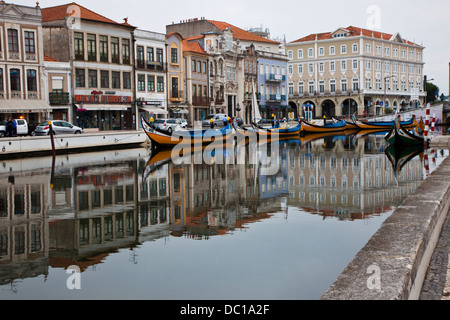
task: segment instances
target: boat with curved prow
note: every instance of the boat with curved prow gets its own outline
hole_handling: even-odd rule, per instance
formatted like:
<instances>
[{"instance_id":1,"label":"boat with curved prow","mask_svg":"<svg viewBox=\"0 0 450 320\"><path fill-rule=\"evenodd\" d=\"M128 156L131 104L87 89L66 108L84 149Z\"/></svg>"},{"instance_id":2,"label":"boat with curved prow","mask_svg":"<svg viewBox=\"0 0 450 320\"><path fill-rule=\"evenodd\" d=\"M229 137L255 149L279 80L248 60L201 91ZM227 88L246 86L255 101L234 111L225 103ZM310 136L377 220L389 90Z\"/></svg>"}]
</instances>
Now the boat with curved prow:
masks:
<instances>
[{"instance_id":1,"label":"boat with curved prow","mask_svg":"<svg viewBox=\"0 0 450 320\"><path fill-rule=\"evenodd\" d=\"M353 114L352 119L353 122L359 130L385 130L391 130L394 124L394 120L386 121L370 121L358 120ZM417 126L417 122L414 116L409 120L400 122L403 127L408 129Z\"/></svg>"},{"instance_id":2,"label":"boat with curved prow","mask_svg":"<svg viewBox=\"0 0 450 320\"><path fill-rule=\"evenodd\" d=\"M403 126L397 116L394 121L394 124L390 131L386 134L385 139L389 145L398 146L413 145L424 144L425 141L423 133L418 127L417 122L414 117L414 120L416 123L415 127L408 129L408 127Z\"/></svg>"},{"instance_id":3,"label":"boat with curved prow","mask_svg":"<svg viewBox=\"0 0 450 320\"><path fill-rule=\"evenodd\" d=\"M157 147L162 148L173 147L179 144L197 145L208 144L212 142L225 141L234 134L234 128L229 124L223 128L219 129L185 130L174 131L172 134L165 133L155 129L141 116L142 128L152 143L152 149Z\"/></svg>"},{"instance_id":4,"label":"boat with curved prow","mask_svg":"<svg viewBox=\"0 0 450 320\"><path fill-rule=\"evenodd\" d=\"M301 118L302 131L307 134L308 133L320 133L333 132L337 132L346 130L346 125L347 127L346 121L342 120L336 123L335 122L331 123L327 123L323 125L319 125L313 124L302 119Z\"/></svg>"}]
</instances>

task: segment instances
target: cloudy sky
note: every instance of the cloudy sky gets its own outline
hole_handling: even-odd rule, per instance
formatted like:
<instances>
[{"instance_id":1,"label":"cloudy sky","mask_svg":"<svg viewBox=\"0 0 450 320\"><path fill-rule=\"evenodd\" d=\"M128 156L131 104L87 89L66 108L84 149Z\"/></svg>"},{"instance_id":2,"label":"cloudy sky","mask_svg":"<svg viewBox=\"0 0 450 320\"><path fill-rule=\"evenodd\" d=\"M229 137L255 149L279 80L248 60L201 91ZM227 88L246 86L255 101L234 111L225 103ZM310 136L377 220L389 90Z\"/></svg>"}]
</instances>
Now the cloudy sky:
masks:
<instances>
[{"instance_id":1,"label":"cloudy sky","mask_svg":"<svg viewBox=\"0 0 450 320\"><path fill-rule=\"evenodd\" d=\"M187 19L204 17L212 20L225 21L241 28L261 27L269 29L272 37L286 38L287 43L309 34L332 31L340 27L355 26L393 34L399 32L402 37L424 46L425 74L440 88L440 92L449 95L449 85L450 40L448 36L450 29L450 0L421 1L417 0L349 0L345 1L325 0L168 0L161 1L148 0L79 0L75 2L117 22L123 22L123 18L128 17L128 22L141 29L165 33L165 25ZM39 0L41 8L59 5L71 2L70 0ZM16 0L16 4L35 6L37 0Z\"/></svg>"}]
</instances>

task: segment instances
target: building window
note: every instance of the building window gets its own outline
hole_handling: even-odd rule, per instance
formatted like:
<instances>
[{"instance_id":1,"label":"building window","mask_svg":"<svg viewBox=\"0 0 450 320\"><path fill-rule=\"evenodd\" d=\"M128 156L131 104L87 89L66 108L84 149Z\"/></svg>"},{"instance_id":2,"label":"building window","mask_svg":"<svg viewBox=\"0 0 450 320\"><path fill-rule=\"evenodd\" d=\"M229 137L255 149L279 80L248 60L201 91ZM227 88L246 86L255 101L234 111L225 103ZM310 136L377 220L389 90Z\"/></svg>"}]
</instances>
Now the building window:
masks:
<instances>
[{"instance_id":1,"label":"building window","mask_svg":"<svg viewBox=\"0 0 450 320\"><path fill-rule=\"evenodd\" d=\"M325 82L324 80L320 80L319 83L319 93L323 94L325 90Z\"/></svg>"},{"instance_id":2,"label":"building window","mask_svg":"<svg viewBox=\"0 0 450 320\"><path fill-rule=\"evenodd\" d=\"M303 64L299 64L298 67L298 72L300 75L303 74Z\"/></svg>"},{"instance_id":3,"label":"building window","mask_svg":"<svg viewBox=\"0 0 450 320\"><path fill-rule=\"evenodd\" d=\"M314 52L313 48L309 48L308 51L308 58L312 58L314 56Z\"/></svg>"},{"instance_id":4,"label":"building window","mask_svg":"<svg viewBox=\"0 0 450 320\"><path fill-rule=\"evenodd\" d=\"M311 62L309 65L308 63L308 71L309 73L313 73L314 71L314 66Z\"/></svg>"},{"instance_id":5,"label":"building window","mask_svg":"<svg viewBox=\"0 0 450 320\"><path fill-rule=\"evenodd\" d=\"M138 91L142 91L141 92L145 91L145 75L139 74L138 77Z\"/></svg>"},{"instance_id":6,"label":"building window","mask_svg":"<svg viewBox=\"0 0 450 320\"><path fill-rule=\"evenodd\" d=\"M304 50L300 49L298 51L298 59L303 59L303 51Z\"/></svg>"},{"instance_id":7,"label":"building window","mask_svg":"<svg viewBox=\"0 0 450 320\"><path fill-rule=\"evenodd\" d=\"M352 62L352 66L353 70L357 70L358 68L358 60L354 59Z\"/></svg>"},{"instance_id":8,"label":"building window","mask_svg":"<svg viewBox=\"0 0 450 320\"><path fill-rule=\"evenodd\" d=\"M113 37L111 37L111 59L112 63L120 63L119 44L119 38Z\"/></svg>"},{"instance_id":9,"label":"building window","mask_svg":"<svg viewBox=\"0 0 450 320\"><path fill-rule=\"evenodd\" d=\"M88 34L87 37L87 45L88 61L96 61L97 57L96 56L96 35L92 34Z\"/></svg>"},{"instance_id":10,"label":"building window","mask_svg":"<svg viewBox=\"0 0 450 320\"><path fill-rule=\"evenodd\" d=\"M358 53L358 44L353 44L352 47L352 52L354 53Z\"/></svg>"},{"instance_id":11,"label":"building window","mask_svg":"<svg viewBox=\"0 0 450 320\"><path fill-rule=\"evenodd\" d=\"M347 46L345 45L341 45L341 54L346 54L347 52Z\"/></svg>"},{"instance_id":12,"label":"building window","mask_svg":"<svg viewBox=\"0 0 450 320\"><path fill-rule=\"evenodd\" d=\"M371 89L372 87L372 83L371 78L370 76L366 76L365 81L365 85L366 89Z\"/></svg>"},{"instance_id":13,"label":"building window","mask_svg":"<svg viewBox=\"0 0 450 320\"><path fill-rule=\"evenodd\" d=\"M352 82L353 90L354 92L358 92L359 90L359 81L356 77L355 80L354 78Z\"/></svg>"},{"instance_id":14,"label":"building window","mask_svg":"<svg viewBox=\"0 0 450 320\"><path fill-rule=\"evenodd\" d=\"M150 92L154 92L155 90L155 76L153 75L148 75L148 91Z\"/></svg>"},{"instance_id":15,"label":"building window","mask_svg":"<svg viewBox=\"0 0 450 320\"><path fill-rule=\"evenodd\" d=\"M138 46L136 50L137 52L136 51L137 59L136 57L137 67L139 68L143 68L144 66L144 48L142 46Z\"/></svg>"},{"instance_id":16,"label":"building window","mask_svg":"<svg viewBox=\"0 0 450 320\"><path fill-rule=\"evenodd\" d=\"M129 65L131 61L130 60L130 40L128 39L122 39L122 56L123 64L125 64Z\"/></svg>"},{"instance_id":17,"label":"building window","mask_svg":"<svg viewBox=\"0 0 450 320\"><path fill-rule=\"evenodd\" d=\"M18 37L18 31L15 29L8 29L8 48L9 52L19 52Z\"/></svg>"},{"instance_id":18,"label":"building window","mask_svg":"<svg viewBox=\"0 0 450 320\"><path fill-rule=\"evenodd\" d=\"M324 47L320 47L319 50L319 56L324 56Z\"/></svg>"},{"instance_id":19,"label":"building window","mask_svg":"<svg viewBox=\"0 0 450 320\"><path fill-rule=\"evenodd\" d=\"M288 58L291 60L293 57L293 53L290 49L288 52Z\"/></svg>"},{"instance_id":20,"label":"building window","mask_svg":"<svg viewBox=\"0 0 450 320\"><path fill-rule=\"evenodd\" d=\"M319 65L319 72L324 72L324 62L320 62Z\"/></svg>"},{"instance_id":21,"label":"building window","mask_svg":"<svg viewBox=\"0 0 450 320\"><path fill-rule=\"evenodd\" d=\"M163 49L157 48L156 53L156 61L160 63L164 62L163 61Z\"/></svg>"},{"instance_id":22,"label":"building window","mask_svg":"<svg viewBox=\"0 0 450 320\"><path fill-rule=\"evenodd\" d=\"M335 63L336 62L332 61L330 63L330 72L334 72L335 70Z\"/></svg>"},{"instance_id":23,"label":"building window","mask_svg":"<svg viewBox=\"0 0 450 320\"><path fill-rule=\"evenodd\" d=\"M334 46L330 46L329 50L329 54L331 55L335 55L335 47Z\"/></svg>"},{"instance_id":24,"label":"building window","mask_svg":"<svg viewBox=\"0 0 450 320\"><path fill-rule=\"evenodd\" d=\"M147 50L147 65L150 62L154 62L154 49L152 47L148 47Z\"/></svg>"},{"instance_id":25,"label":"building window","mask_svg":"<svg viewBox=\"0 0 450 320\"><path fill-rule=\"evenodd\" d=\"M294 66L290 65L288 67L288 74L291 75L293 74L293 67Z\"/></svg>"},{"instance_id":26,"label":"building window","mask_svg":"<svg viewBox=\"0 0 450 320\"><path fill-rule=\"evenodd\" d=\"M85 70L83 69L76 69L76 87L85 87Z\"/></svg>"},{"instance_id":27,"label":"building window","mask_svg":"<svg viewBox=\"0 0 450 320\"><path fill-rule=\"evenodd\" d=\"M84 60L84 38L83 33L75 32L74 35L74 49L75 59L80 60Z\"/></svg>"},{"instance_id":28,"label":"building window","mask_svg":"<svg viewBox=\"0 0 450 320\"><path fill-rule=\"evenodd\" d=\"M300 97L301 96L304 94L304 84L303 82L299 82L298 85L298 89Z\"/></svg>"},{"instance_id":29,"label":"building window","mask_svg":"<svg viewBox=\"0 0 450 320\"><path fill-rule=\"evenodd\" d=\"M157 79L157 91L160 92L164 92L164 77L158 76ZM205 91L205 95L206 97L206 93ZM206 91L206 86L205 89Z\"/></svg>"},{"instance_id":30,"label":"building window","mask_svg":"<svg viewBox=\"0 0 450 320\"><path fill-rule=\"evenodd\" d=\"M97 88L97 70L88 70L88 84L89 88Z\"/></svg>"},{"instance_id":31,"label":"building window","mask_svg":"<svg viewBox=\"0 0 450 320\"><path fill-rule=\"evenodd\" d=\"M347 91L347 79L341 79L341 91L344 93L348 92Z\"/></svg>"},{"instance_id":32,"label":"building window","mask_svg":"<svg viewBox=\"0 0 450 320\"><path fill-rule=\"evenodd\" d=\"M192 72L196 72L196 61L194 60L191 61L192 67Z\"/></svg>"},{"instance_id":33,"label":"building window","mask_svg":"<svg viewBox=\"0 0 450 320\"><path fill-rule=\"evenodd\" d=\"M99 36L99 43L100 57L100 61L103 62L108 62L108 37L106 36Z\"/></svg>"},{"instance_id":34,"label":"building window","mask_svg":"<svg viewBox=\"0 0 450 320\"><path fill-rule=\"evenodd\" d=\"M308 92L310 95L314 95L315 88L314 87L314 81L309 81L308 84Z\"/></svg>"},{"instance_id":35,"label":"building window","mask_svg":"<svg viewBox=\"0 0 450 320\"><path fill-rule=\"evenodd\" d=\"M112 71L112 88L115 89L120 89L120 72L118 72Z\"/></svg>"},{"instance_id":36,"label":"building window","mask_svg":"<svg viewBox=\"0 0 450 320\"><path fill-rule=\"evenodd\" d=\"M10 79L11 91L21 91L20 80L20 70L18 69L11 69L10 72Z\"/></svg>"},{"instance_id":37,"label":"building window","mask_svg":"<svg viewBox=\"0 0 450 320\"><path fill-rule=\"evenodd\" d=\"M335 93L336 91L336 80L332 79L334 80L330 80L330 91L331 93Z\"/></svg>"},{"instance_id":38,"label":"building window","mask_svg":"<svg viewBox=\"0 0 450 320\"><path fill-rule=\"evenodd\" d=\"M24 32L25 44L25 52L27 53L34 54L35 52L35 41L34 32L30 31L26 31Z\"/></svg>"},{"instance_id":39,"label":"building window","mask_svg":"<svg viewBox=\"0 0 450 320\"><path fill-rule=\"evenodd\" d=\"M131 73L129 72L123 72L123 89L131 89Z\"/></svg>"},{"instance_id":40,"label":"building window","mask_svg":"<svg viewBox=\"0 0 450 320\"><path fill-rule=\"evenodd\" d=\"M171 48L171 63L177 64L178 62L178 52L177 48Z\"/></svg>"},{"instance_id":41,"label":"building window","mask_svg":"<svg viewBox=\"0 0 450 320\"><path fill-rule=\"evenodd\" d=\"M371 53L371 45L370 44L366 44L365 47L365 52L367 53Z\"/></svg>"},{"instance_id":42,"label":"building window","mask_svg":"<svg viewBox=\"0 0 450 320\"><path fill-rule=\"evenodd\" d=\"M36 70L27 70L27 90L30 91L37 91L37 85Z\"/></svg>"},{"instance_id":43,"label":"building window","mask_svg":"<svg viewBox=\"0 0 450 320\"><path fill-rule=\"evenodd\" d=\"M341 70L346 70L347 69L346 66L346 60L342 60L344 61L341 61Z\"/></svg>"},{"instance_id":44,"label":"building window","mask_svg":"<svg viewBox=\"0 0 450 320\"><path fill-rule=\"evenodd\" d=\"M4 86L3 73L3 69L0 69L0 91L3 91L4 90Z\"/></svg>"},{"instance_id":45,"label":"building window","mask_svg":"<svg viewBox=\"0 0 450 320\"><path fill-rule=\"evenodd\" d=\"M102 69L101 74L101 88L109 88L109 71L103 71Z\"/></svg>"}]
</instances>

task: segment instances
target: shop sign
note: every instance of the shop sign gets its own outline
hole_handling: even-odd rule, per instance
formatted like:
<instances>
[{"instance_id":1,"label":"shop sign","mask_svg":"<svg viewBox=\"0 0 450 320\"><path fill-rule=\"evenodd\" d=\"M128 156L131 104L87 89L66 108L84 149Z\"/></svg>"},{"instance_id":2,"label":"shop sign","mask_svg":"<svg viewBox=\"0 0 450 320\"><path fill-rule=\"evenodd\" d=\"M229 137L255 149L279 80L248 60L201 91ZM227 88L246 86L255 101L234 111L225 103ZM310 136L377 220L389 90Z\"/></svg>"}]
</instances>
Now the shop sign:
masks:
<instances>
[{"instance_id":1,"label":"shop sign","mask_svg":"<svg viewBox=\"0 0 450 320\"><path fill-rule=\"evenodd\" d=\"M75 103L93 103L112 104L116 103L119 104L132 103L132 98L133 97L129 96L105 95L96 93L95 91L95 94L87 95L75 95Z\"/></svg>"}]
</instances>

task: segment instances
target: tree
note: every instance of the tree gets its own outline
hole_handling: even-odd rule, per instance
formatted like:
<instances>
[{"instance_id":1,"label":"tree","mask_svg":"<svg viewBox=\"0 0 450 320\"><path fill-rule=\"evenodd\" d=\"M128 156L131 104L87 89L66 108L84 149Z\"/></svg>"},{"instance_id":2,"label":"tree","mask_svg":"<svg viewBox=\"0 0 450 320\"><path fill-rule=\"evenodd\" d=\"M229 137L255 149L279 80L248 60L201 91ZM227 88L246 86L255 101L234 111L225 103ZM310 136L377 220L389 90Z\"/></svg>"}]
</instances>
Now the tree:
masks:
<instances>
[{"instance_id":1,"label":"tree","mask_svg":"<svg viewBox=\"0 0 450 320\"><path fill-rule=\"evenodd\" d=\"M436 101L436 97L439 93L439 88L435 85L432 83L427 82L426 84L427 96L427 102L430 103L434 102Z\"/></svg>"}]
</instances>

